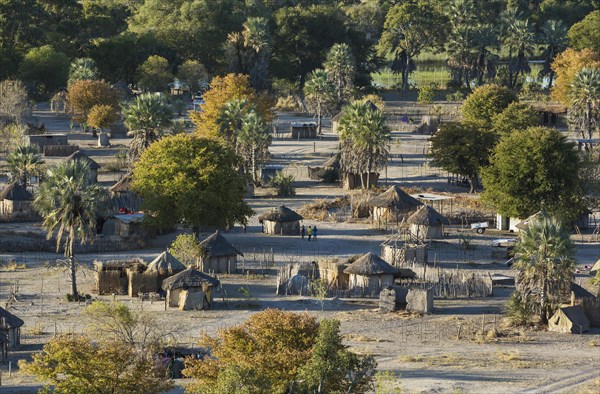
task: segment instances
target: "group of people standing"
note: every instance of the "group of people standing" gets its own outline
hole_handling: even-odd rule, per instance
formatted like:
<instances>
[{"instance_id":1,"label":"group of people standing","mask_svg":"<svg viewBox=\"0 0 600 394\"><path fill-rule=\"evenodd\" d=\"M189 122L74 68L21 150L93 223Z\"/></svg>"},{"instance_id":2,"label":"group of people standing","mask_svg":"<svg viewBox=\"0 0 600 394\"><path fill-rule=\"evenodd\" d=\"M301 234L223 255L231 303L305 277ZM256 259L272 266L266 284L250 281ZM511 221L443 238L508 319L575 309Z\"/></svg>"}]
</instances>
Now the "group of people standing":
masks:
<instances>
[{"instance_id":1,"label":"group of people standing","mask_svg":"<svg viewBox=\"0 0 600 394\"><path fill-rule=\"evenodd\" d=\"M309 226L305 229L305 225L302 225L300 229L301 237L303 240L306 234L308 237L308 241L312 240L317 241L318 230L316 225L314 226Z\"/></svg>"}]
</instances>

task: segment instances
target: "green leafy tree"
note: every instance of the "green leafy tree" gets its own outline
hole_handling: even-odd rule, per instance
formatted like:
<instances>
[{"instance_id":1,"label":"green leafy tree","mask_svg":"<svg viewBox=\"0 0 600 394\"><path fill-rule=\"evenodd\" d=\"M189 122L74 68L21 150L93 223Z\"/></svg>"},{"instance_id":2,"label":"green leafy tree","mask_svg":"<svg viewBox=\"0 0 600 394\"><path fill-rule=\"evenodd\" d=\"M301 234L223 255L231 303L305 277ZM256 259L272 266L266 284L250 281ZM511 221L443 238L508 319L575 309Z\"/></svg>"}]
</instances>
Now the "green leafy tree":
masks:
<instances>
[{"instance_id":1,"label":"green leafy tree","mask_svg":"<svg viewBox=\"0 0 600 394\"><path fill-rule=\"evenodd\" d=\"M386 165L388 157L388 146L390 138L389 129L386 124L383 112L373 105L368 103L355 102L344 108L339 124L341 154L340 163L342 172L356 174L367 174L366 184L362 184L362 188L371 188L370 173L381 170Z\"/></svg>"},{"instance_id":2,"label":"green leafy tree","mask_svg":"<svg viewBox=\"0 0 600 394\"><path fill-rule=\"evenodd\" d=\"M92 240L96 230L97 215L103 211L107 204L108 199L106 190L96 183L91 183L89 166L86 162L75 160L58 164L52 168L48 169L46 176L34 200L33 205L44 219L42 226L47 232L47 238L51 239L55 235L57 252L62 248L69 266L73 299L77 300L78 296L76 276L75 241L79 240L81 244Z\"/></svg>"},{"instance_id":3,"label":"green leafy tree","mask_svg":"<svg viewBox=\"0 0 600 394\"><path fill-rule=\"evenodd\" d=\"M136 351L132 346L119 342L107 342L97 343L85 336L73 335L57 336L49 341L39 353L34 354L30 362L22 360L18 363L22 372L32 375L47 385L44 389L49 392L78 393L111 393L156 394L168 390L172 387L172 383L164 378L164 373L156 367L154 360L139 357Z\"/></svg>"},{"instance_id":4,"label":"green leafy tree","mask_svg":"<svg viewBox=\"0 0 600 394\"><path fill-rule=\"evenodd\" d=\"M501 139L494 149L489 166L483 169L482 178L485 188L481 198L503 215L512 217L525 218L539 211L543 205L549 212L563 217L572 218L580 213L582 194L579 176L580 159L572 143L567 141L566 137L556 130L542 127L532 127L520 132L510 134Z\"/></svg>"},{"instance_id":5,"label":"green leafy tree","mask_svg":"<svg viewBox=\"0 0 600 394\"><path fill-rule=\"evenodd\" d=\"M98 70L96 64L94 60L90 58L77 58L71 62L69 70L68 84L71 84L76 81L81 80L98 80Z\"/></svg>"},{"instance_id":6,"label":"green leafy tree","mask_svg":"<svg viewBox=\"0 0 600 394\"><path fill-rule=\"evenodd\" d=\"M317 132L320 136L322 132L322 117L326 114L333 108L335 100L335 94L334 87L329 78L328 73L321 69L317 69L310 74L304 88L304 92L308 109L317 116Z\"/></svg>"},{"instance_id":7,"label":"green leafy tree","mask_svg":"<svg viewBox=\"0 0 600 394\"><path fill-rule=\"evenodd\" d=\"M208 86L209 76L207 71L203 64L195 60L187 60L179 67L177 75L179 79L183 82L189 87L192 92L195 92Z\"/></svg>"},{"instance_id":8,"label":"green leafy tree","mask_svg":"<svg viewBox=\"0 0 600 394\"><path fill-rule=\"evenodd\" d=\"M130 130L128 134L133 137L130 147L130 158L134 161L154 142L160 139L164 133L164 129L170 125L173 114L171 108L163 96L151 93L146 93L136 97L133 101L123 109L123 115L125 124Z\"/></svg>"},{"instance_id":9,"label":"green leafy tree","mask_svg":"<svg viewBox=\"0 0 600 394\"><path fill-rule=\"evenodd\" d=\"M7 159L8 168L11 181L16 182L20 185L26 188L30 177L40 175L41 172L45 163L39 150L36 146L26 145L21 145L11 152Z\"/></svg>"},{"instance_id":10,"label":"green leafy tree","mask_svg":"<svg viewBox=\"0 0 600 394\"><path fill-rule=\"evenodd\" d=\"M133 172L132 188L142 197L144 210L153 214L149 216L149 224L165 229L180 223L193 228L197 234L202 226L224 227L236 223L245 224L252 211L244 201L246 178L237 171L237 159L233 152L217 141L181 134L168 136L149 146L136 163Z\"/></svg>"},{"instance_id":11,"label":"green leafy tree","mask_svg":"<svg viewBox=\"0 0 600 394\"><path fill-rule=\"evenodd\" d=\"M20 75L23 81L27 83L35 97L42 98L55 91L66 86L69 69L69 59L64 53L58 52L50 45L34 48L27 52L20 66Z\"/></svg>"},{"instance_id":12,"label":"green leafy tree","mask_svg":"<svg viewBox=\"0 0 600 394\"><path fill-rule=\"evenodd\" d=\"M252 86L258 91L268 89L268 85L269 65L271 53L271 37L268 19L261 17L249 17L244 24L242 34L244 45L248 52L249 64L248 72Z\"/></svg>"},{"instance_id":13,"label":"green leafy tree","mask_svg":"<svg viewBox=\"0 0 600 394\"><path fill-rule=\"evenodd\" d=\"M179 234L169 247L169 252L186 266L195 266L202 253L199 244L198 239L195 234Z\"/></svg>"},{"instance_id":14,"label":"green leafy tree","mask_svg":"<svg viewBox=\"0 0 600 394\"><path fill-rule=\"evenodd\" d=\"M170 70L168 60L160 56L154 55L149 57L146 61L139 66L138 71L138 84L144 91L155 92L162 92L168 90L168 84L173 81L174 77Z\"/></svg>"},{"instance_id":15,"label":"green leafy tree","mask_svg":"<svg viewBox=\"0 0 600 394\"><path fill-rule=\"evenodd\" d=\"M495 133L487 130L481 123L465 122L459 123L448 123L442 124L440 128L433 136L430 141L431 143L430 153L433 158L433 164L442 168L452 173L464 176L469 180L470 188L470 192L474 193L478 185L479 174L481 168L489 163L489 157L494 146L497 140Z\"/></svg>"},{"instance_id":16,"label":"green leafy tree","mask_svg":"<svg viewBox=\"0 0 600 394\"><path fill-rule=\"evenodd\" d=\"M497 133L501 135L509 134L513 132L522 130L539 125L540 117L539 111L530 105L517 102L513 102L500 113L492 117L493 130Z\"/></svg>"},{"instance_id":17,"label":"green leafy tree","mask_svg":"<svg viewBox=\"0 0 600 394\"><path fill-rule=\"evenodd\" d=\"M356 67L355 60L350 47L346 44L335 44L330 48L323 66L328 78L333 85L336 99L338 107L341 107L343 103L349 100L353 94L354 78L356 71Z\"/></svg>"},{"instance_id":18,"label":"green leafy tree","mask_svg":"<svg viewBox=\"0 0 600 394\"><path fill-rule=\"evenodd\" d=\"M461 111L465 120L471 122L483 122L486 124L490 124L494 116L505 110L512 102L517 101L517 96L508 88L492 84L477 87L466 99L461 107Z\"/></svg>"},{"instance_id":19,"label":"green leafy tree","mask_svg":"<svg viewBox=\"0 0 600 394\"><path fill-rule=\"evenodd\" d=\"M251 111L255 111L255 106L250 103L248 99L235 99L226 103L222 108L217 121L219 129L219 134L230 144L235 147L236 154L240 154L238 142L239 134L242 128L245 116Z\"/></svg>"},{"instance_id":20,"label":"green leafy tree","mask_svg":"<svg viewBox=\"0 0 600 394\"><path fill-rule=\"evenodd\" d=\"M544 324L563 303L569 301L575 265L574 252L574 246L570 238L569 228L556 218L547 216L543 210L539 217L529 222L527 227L519 233L519 241L515 249L515 261L514 268L519 271L515 280L516 288L522 303L535 312Z\"/></svg>"},{"instance_id":21,"label":"green leafy tree","mask_svg":"<svg viewBox=\"0 0 600 394\"><path fill-rule=\"evenodd\" d=\"M581 50L585 48L591 49L598 54L600 54L600 32L598 28L600 25L600 10L595 10L590 13L582 20L572 26L568 31L568 36L571 47L577 50Z\"/></svg>"},{"instance_id":22,"label":"green leafy tree","mask_svg":"<svg viewBox=\"0 0 600 394\"><path fill-rule=\"evenodd\" d=\"M571 88L571 99L572 105L569 111L569 124L571 129L580 133L583 138L591 139L596 132L600 132L600 67L596 68L584 68L575 75Z\"/></svg>"}]
</instances>

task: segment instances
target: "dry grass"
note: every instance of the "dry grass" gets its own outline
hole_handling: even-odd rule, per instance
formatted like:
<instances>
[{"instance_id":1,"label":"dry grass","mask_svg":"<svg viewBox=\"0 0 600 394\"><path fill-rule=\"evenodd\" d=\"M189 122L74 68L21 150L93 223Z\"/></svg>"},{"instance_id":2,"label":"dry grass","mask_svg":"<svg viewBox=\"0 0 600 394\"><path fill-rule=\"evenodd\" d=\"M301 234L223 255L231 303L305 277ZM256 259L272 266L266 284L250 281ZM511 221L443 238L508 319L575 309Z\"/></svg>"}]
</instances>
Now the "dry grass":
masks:
<instances>
[{"instance_id":1,"label":"dry grass","mask_svg":"<svg viewBox=\"0 0 600 394\"><path fill-rule=\"evenodd\" d=\"M347 341L360 342L375 342L379 343L384 342L389 342L391 341L382 338L376 337L370 337L362 335L353 334L349 333L342 336L343 339Z\"/></svg>"},{"instance_id":2,"label":"dry grass","mask_svg":"<svg viewBox=\"0 0 600 394\"><path fill-rule=\"evenodd\" d=\"M23 270L28 268L26 264L18 264L13 260L11 260L7 262L2 262L2 264L0 264L0 269L7 271L11 271Z\"/></svg>"},{"instance_id":3,"label":"dry grass","mask_svg":"<svg viewBox=\"0 0 600 394\"><path fill-rule=\"evenodd\" d=\"M340 197L342 198L330 199L318 199L311 203L302 206L297 212L304 217L304 219L324 221L328 220L333 221L337 221L336 211L343 208L348 207L350 203L348 197Z\"/></svg>"},{"instance_id":4,"label":"dry grass","mask_svg":"<svg viewBox=\"0 0 600 394\"><path fill-rule=\"evenodd\" d=\"M591 347L595 347L600 346L600 344L597 340L593 339L589 341L588 344Z\"/></svg>"},{"instance_id":5,"label":"dry grass","mask_svg":"<svg viewBox=\"0 0 600 394\"><path fill-rule=\"evenodd\" d=\"M398 360L401 362L406 363L422 362L424 361L424 357L422 356L410 356L406 355L404 356L400 356Z\"/></svg>"},{"instance_id":6,"label":"dry grass","mask_svg":"<svg viewBox=\"0 0 600 394\"><path fill-rule=\"evenodd\" d=\"M515 351L501 351L496 354L498 359L499 360L504 362L513 361L521 361L523 360L519 352Z\"/></svg>"}]
</instances>

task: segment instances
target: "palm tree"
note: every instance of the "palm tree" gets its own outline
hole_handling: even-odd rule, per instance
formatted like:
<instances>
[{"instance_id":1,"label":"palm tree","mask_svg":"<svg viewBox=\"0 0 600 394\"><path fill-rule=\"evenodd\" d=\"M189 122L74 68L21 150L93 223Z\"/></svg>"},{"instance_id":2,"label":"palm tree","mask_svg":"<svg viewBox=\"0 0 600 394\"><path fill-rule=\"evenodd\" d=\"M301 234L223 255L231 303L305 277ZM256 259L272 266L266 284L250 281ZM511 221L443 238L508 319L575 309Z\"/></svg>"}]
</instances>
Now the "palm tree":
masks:
<instances>
[{"instance_id":1,"label":"palm tree","mask_svg":"<svg viewBox=\"0 0 600 394\"><path fill-rule=\"evenodd\" d=\"M531 72L528 59L533 52L535 41L535 36L528 20L513 20L507 28L504 40L509 47L509 84L513 89L517 84L520 75ZM512 55L516 52L516 56Z\"/></svg>"},{"instance_id":2,"label":"palm tree","mask_svg":"<svg viewBox=\"0 0 600 394\"><path fill-rule=\"evenodd\" d=\"M370 174L374 171L378 171L386 165L388 156L389 129L386 124L384 113L371 103L355 102L344 108L339 124L341 153L340 162L342 172L346 173L361 174L362 188L370 188ZM367 173L366 186L362 176Z\"/></svg>"},{"instance_id":3,"label":"palm tree","mask_svg":"<svg viewBox=\"0 0 600 394\"><path fill-rule=\"evenodd\" d=\"M132 161L137 159L150 144L160 139L163 133L163 129L169 125L173 116L171 108L166 101L163 96L151 93L145 93L136 97L123 111L124 120L126 125L131 131L127 134L133 137L130 147L130 156Z\"/></svg>"},{"instance_id":4,"label":"palm tree","mask_svg":"<svg viewBox=\"0 0 600 394\"><path fill-rule=\"evenodd\" d=\"M446 49L448 54L447 63L452 71L454 81L462 85L463 81L467 90L471 90L470 81L473 69L475 55L473 52L473 39L474 32L469 26L454 28L452 34L448 39Z\"/></svg>"},{"instance_id":5,"label":"palm tree","mask_svg":"<svg viewBox=\"0 0 600 394\"><path fill-rule=\"evenodd\" d=\"M484 82L484 77L491 81L496 75L496 67L500 56L493 54L490 49L496 49L499 47L498 30L491 25L487 24L480 24L475 28L474 35L474 44L476 48L476 57L474 66L477 76L477 85L482 85Z\"/></svg>"},{"instance_id":6,"label":"palm tree","mask_svg":"<svg viewBox=\"0 0 600 394\"><path fill-rule=\"evenodd\" d=\"M216 121L218 125L221 135L233 146L237 146L237 137L242 127L244 115L256 108L246 99L235 99L226 103L222 109Z\"/></svg>"},{"instance_id":7,"label":"palm tree","mask_svg":"<svg viewBox=\"0 0 600 394\"><path fill-rule=\"evenodd\" d=\"M544 60L544 65L540 75L542 76L549 75L549 80L548 87L551 89L554 77L554 72L551 67L551 65L557 55L566 48L567 29L561 20L547 20L542 27L541 31L540 42L545 45L543 54Z\"/></svg>"},{"instance_id":8,"label":"palm tree","mask_svg":"<svg viewBox=\"0 0 600 394\"><path fill-rule=\"evenodd\" d=\"M251 17L246 20L242 34L244 47L250 52L250 61L251 63L249 73L251 82L253 87L258 90L263 90L267 88L268 80L268 72L270 52L270 43L271 39L269 31L268 20L262 17Z\"/></svg>"},{"instance_id":9,"label":"palm tree","mask_svg":"<svg viewBox=\"0 0 600 394\"><path fill-rule=\"evenodd\" d=\"M44 164L45 163L39 151L36 146L26 145L18 146L13 152L11 152L7 160L11 181L16 182L20 185L26 188L31 175L39 175Z\"/></svg>"},{"instance_id":10,"label":"palm tree","mask_svg":"<svg viewBox=\"0 0 600 394\"><path fill-rule=\"evenodd\" d=\"M347 44L344 43L340 44L334 44L329 51L327 55L326 60L323 65L329 79L334 86L338 107L341 107L344 101L348 100L352 94L352 91L356 69L356 63L351 50Z\"/></svg>"},{"instance_id":11,"label":"palm tree","mask_svg":"<svg viewBox=\"0 0 600 394\"><path fill-rule=\"evenodd\" d=\"M74 244L77 238L83 244L91 239L96 228L96 217L104 208L108 202L106 190L97 184L90 182L90 168L88 163L79 160L75 160L62 163L47 171L47 175L34 200L34 206L44 219L43 227L47 232L47 238L51 239L56 230L56 248L57 252L62 248L69 265L73 297L76 301L78 297L76 278L76 262L74 254Z\"/></svg>"},{"instance_id":12,"label":"palm tree","mask_svg":"<svg viewBox=\"0 0 600 394\"><path fill-rule=\"evenodd\" d=\"M571 88L572 107L569 110L569 116L570 126L581 133L582 138L592 139L594 133L600 129L600 68L584 68L575 75Z\"/></svg>"},{"instance_id":13,"label":"palm tree","mask_svg":"<svg viewBox=\"0 0 600 394\"><path fill-rule=\"evenodd\" d=\"M519 294L521 300L536 311L542 322L546 321L562 303L568 300L575 266L574 255L574 247L569 234L568 228L560 221L542 211L537 219L530 221L526 229L521 232L519 242L515 250L516 262L513 267L519 270L516 280L516 290Z\"/></svg>"},{"instance_id":14,"label":"palm tree","mask_svg":"<svg viewBox=\"0 0 600 394\"><path fill-rule=\"evenodd\" d=\"M79 80L98 80L98 71L97 66L94 60L90 58L78 58L74 59L70 66L68 83L69 85Z\"/></svg>"},{"instance_id":15,"label":"palm tree","mask_svg":"<svg viewBox=\"0 0 600 394\"><path fill-rule=\"evenodd\" d=\"M242 126L239 133L237 143L239 146L238 150L241 157L244 158L244 166L246 174L251 174L253 181L258 183L258 178L257 169L258 165L266 161L269 155L268 148L271 143L271 137L263 120L255 110L250 110L244 116L242 122Z\"/></svg>"},{"instance_id":16,"label":"palm tree","mask_svg":"<svg viewBox=\"0 0 600 394\"><path fill-rule=\"evenodd\" d=\"M334 89L333 85L329 79L328 73L321 69L315 69L309 76L304 87L304 92L307 103L308 109L317 116L317 128L319 136L322 132L322 118L325 113L329 112L334 101Z\"/></svg>"}]
</instances>

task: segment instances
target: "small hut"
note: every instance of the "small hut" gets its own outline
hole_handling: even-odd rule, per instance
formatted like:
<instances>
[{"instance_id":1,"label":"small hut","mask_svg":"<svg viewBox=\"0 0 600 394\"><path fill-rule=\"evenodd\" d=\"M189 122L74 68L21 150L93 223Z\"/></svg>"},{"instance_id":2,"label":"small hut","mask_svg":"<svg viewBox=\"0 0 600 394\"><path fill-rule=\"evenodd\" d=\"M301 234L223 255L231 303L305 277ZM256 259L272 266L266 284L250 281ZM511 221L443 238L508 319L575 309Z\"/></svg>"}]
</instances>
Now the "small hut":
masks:
<instances>
[{"instance_id":1,"label":"small hut","mask_svg":"<svg viewBox=\"0 0 600 394\"><path fill-rule=\"evenodd\" d=\"M131 174L127 174L111 187L109 189L110 195L115 211L120 212L124 211L131 212L139 211L141 206L141 199L131 188Z\"/></svg>"},{"instance_id":2,"label":"small hut","mask_svg":"<svg viewBox=\"0 0 600 394\"><path fill-rule=\"evenodd\" d=\"M223 273L227 273L231 274L237 272L237 256L243 256L243 253L225 239L225 238L218 229L214 234L211 235L200 243L199 246L202 252L202 256L198 263L198 267L202 272Z\"/></svg>"},{"instance_id":3,"label":"small hut","mask_svg":"<svg viewBox=\"0 0 600 394\"><path fill-rule=\"evenodd\" d=\"M390 219L398 222L400 217L414 211L424 203L422 203L405 192L398 186L394 185L384 192L369 200L368 204L371 209L371 214L372 220L377 222L379 226L382 223L387 223Z\"/></svg>"},{"instance_id":4,"label":"small hut","mask_svg":"<svg viewBox=\"0 0 600 394\"><path fill-rule=\"evenodd\" d=\"M440 214L432 207L425 205L407 219L407 223L410 224L410 233L417 239L438 239L443 237L443 226L449 224L448 219Z\"/></svg>"},{"instance_id":5,"label":"small hut","mask_svg":"<svg viewBox=\"0 0 600 394\"><path fill-rule=\"evenodd\" d=\"M0 307L0 329L2 332L2 336L0 339L0 343L2 343L2 348L9 350L16 350L20 345L20 327L24 325L24 321L6 310ZM4 340L7 340L6 347L4 347Z\"/></svg>"},{"instance_id":6,"label":"small hut","mask_svg":"<svg viewBox=\"0 0 600 394\"><path fill-rule=\"evenodd\" d=\"M588 331L590 327L590 322L586 316L581 306L573 306L562 307L548 320L548 330L554 332L579 334Z\"/></svg>"},{"instance_id":7,"label":"small hut","mask_svg":"<svg viewBox=\"0 0 600 394\"><path fill-rule=\"evenodd\" d=\"M32 205L34 197L32 194L23 187L17 183L12 183L5 188L0 194L0 218L4 220L13 221L23 221L36 220L38 216Z\"/></svg>"},{"instance_id":8,"label":"small hut","mask_svg":"<svg viewBox=\"0 0 600 394\"><path fill-rule=\"evenodd\" d=\"M290 135L292 139L309 139L317 137L317 122L291 122L290 129Z\"/></svg>"},{"instance_id":9,"label":"small hut","mask_svg":"<svg viewBox=\"0 0 600 394\"><path fill-rule=\"evenodd\" d=\"M91 171L90 180L91 183L98 183L98 170L100 166L98 163L79 150L67 157L67 161L79 160L88 163Z\"/></svg>"},{"instance_id":10,"label":"small hut","mask_svg":"<svg viewBox=\"0 0 600 394\"><path fill-rule=\"evenodd\" d=\"M428 244L420 240L414 240L404 237L399 234L389 238L381 244L381 257L392 266L399 269L404 268L408 268L415 272L418 277L423 278L427 269L428 257Z\"/></svg>"},{"instance_id":11,"label":"small hut","mask_svg":"<svg viewBox=\"0 0 600 394\"><path fill-rule=\"evenodd\" d=\"M259 220L263 226L263 232L267 234L282 235L300 235L300 221L304 218L297 213L283 205L282 205L274 209L259 216Z\"/></svg>"},{"instance_id":12,"label":"small hut","mask_svg":"<svg viewBox=\"0 0 600 394\"><path fill-rule=\"evenodd\" d=\"M163 280L186 269L186 267L177 259L167 251L164 251L155 258L147 267L145 271L141 272L130 270L128 273L129 285L128 292L129 296L134 297L141 293L155 293L160 291Z\"/></svg>"},{"instance_id":13,"label":"small hut","mask_svg":"<svg viewBox=\"0 0 600 394\"><path fill-rule=\"evenodd\" d=\"M165 302L171 307L177 307L183 310L194 309L206 309L210 308L212 301L212 292L214 287L220 284L219 280L212 277L193 268L189 268L162 281L162 289L167 293Z\"/></svg>"},{"instance_id":14,"label":"small hut","mask_svg":"<svg viewBox=\"0 0 600 394\"><path fill-rule=\"evenodd\" d=\"M96 283L96 290L99 295L113 294L120 294L124 295L129 293L129 272L133 271L139 273L143 272L146 267L141 259L134 259L130 260L116 260L104 262L96 261L94 263Z\"/></svg>"},{"instance_id":15,"label":"small hut","mask_svg":"<svg viewBox=\"0 0 600 394\"><path fill-rule=\"evenodd\" d=\"M340 154L338 153L330 158L320 166L316 167L312 167L308 166L308 172L310 180L322 180L326 182L335 182L339 178L340 160ZM327 176L327 172L331 172L331 176Z\"/></svg>"},{"instance_id":16,"label":"small hut","mask_svg":"<svg viewBox=\"0 0 600 394\"><path fill-rule=\"evenodd\" d=\"M394 277L399 271L387 263L377 255L369 252L351 263L343 272L349 275L349 289L362 292L364 294L372 295L377 293L386 286L394 283Z\"/></svg>"}]
</instances>

